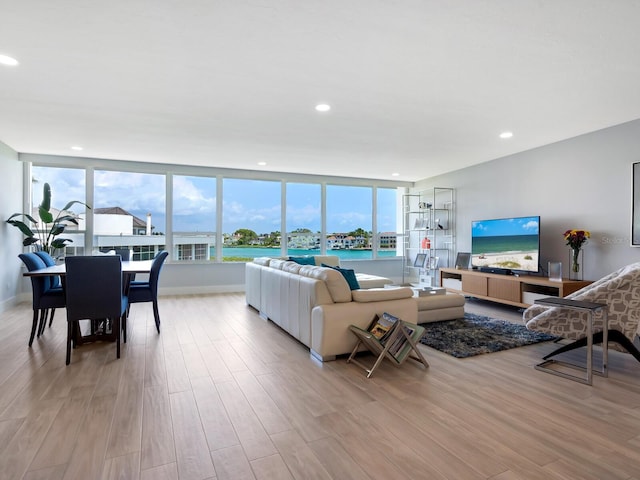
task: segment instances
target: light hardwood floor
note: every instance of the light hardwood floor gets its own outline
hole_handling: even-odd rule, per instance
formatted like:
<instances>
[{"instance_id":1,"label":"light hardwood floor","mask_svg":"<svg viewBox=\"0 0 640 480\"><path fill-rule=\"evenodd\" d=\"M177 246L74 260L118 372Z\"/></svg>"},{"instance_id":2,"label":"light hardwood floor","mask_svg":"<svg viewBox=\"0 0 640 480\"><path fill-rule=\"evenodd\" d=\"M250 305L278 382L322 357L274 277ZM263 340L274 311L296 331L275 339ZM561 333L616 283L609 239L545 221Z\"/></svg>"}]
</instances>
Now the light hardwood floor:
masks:
<instances>
[{"instance_id":1,"label":"light hardwood floor","mask_svg":"<svg viewBox=\"0 0 640 480\"><path fill-rule=\"evenodd\" d=\"M73 351L71 366L65 367L65 311L58 311L52 328L27 348L31 315L30 304L24 304L0 314L0 479L268 479L541 479L640 479L640 365L629 355L612 352L610 378L595 377L593 388L534 370L533 365L555 345L547 343L460 360L422 346L430 369L408 362L398 369L386 362L368 380L360 369L342 359L322 364L310 358L308 350L246 305L242 294L161 297L162 334L155 333L150 303L132 305L128 341L117 361L114 344L85 345ZM519 313L468 301L467 309L518 320Z\"/></svg>"}]
</instances>

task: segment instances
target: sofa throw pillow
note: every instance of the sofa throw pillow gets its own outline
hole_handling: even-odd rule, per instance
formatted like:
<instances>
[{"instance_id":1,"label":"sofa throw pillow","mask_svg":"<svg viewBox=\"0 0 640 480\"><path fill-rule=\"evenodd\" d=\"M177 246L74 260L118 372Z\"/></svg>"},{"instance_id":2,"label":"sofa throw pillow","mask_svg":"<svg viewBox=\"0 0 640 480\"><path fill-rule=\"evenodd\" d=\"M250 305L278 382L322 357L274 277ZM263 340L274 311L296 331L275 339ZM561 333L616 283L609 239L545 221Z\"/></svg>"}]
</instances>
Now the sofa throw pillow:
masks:
<instances>
[{"instance_id":1,"label":"sofa throw pillow","mask_svg":"<svg viewBox=\"0 0 640 480\"><path fill-rule=\"evenodd\" d=\"M331 268L341 273L347 282L349 286L350 290L356 290L361 289L357 279L354 269L346 269L338 267L334 267L323 263L321 266L324 267Z\"/></svg>"},{"instance_id":2,"label":"sofa throw pillow","mask_svg":"<svg viewBox=\"0 0 640 480\"><path fill-rule=\"evenodd\" d=\"M315 265L315 258L312 256L289 256L289 260L297 263L301 265Z\"/></svg>"}]
</instances>

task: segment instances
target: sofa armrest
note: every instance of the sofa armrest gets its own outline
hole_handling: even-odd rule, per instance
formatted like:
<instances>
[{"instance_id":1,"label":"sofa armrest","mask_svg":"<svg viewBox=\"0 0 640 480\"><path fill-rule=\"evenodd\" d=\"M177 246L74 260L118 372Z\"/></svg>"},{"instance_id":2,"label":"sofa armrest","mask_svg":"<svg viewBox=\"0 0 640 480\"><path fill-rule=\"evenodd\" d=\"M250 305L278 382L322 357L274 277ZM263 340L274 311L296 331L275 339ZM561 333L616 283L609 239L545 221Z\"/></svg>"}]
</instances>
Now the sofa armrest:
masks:
<instances>
[{"instance_id":1,"label":"sofa armrest","mask_svg":"<svg viewBox=\"0 0 640 480\"><path fill-rule=\"evenodd\" d=\"M393 300L363 303L353 302L337 304L318 305L312 309L312 323L311 346L312 353L315 357L324 361L334 359L336 355L350 354L358 339L349 329L350 324L366 329L377 315L381 316L385 311L409 323L417 323L418 318L417 303L416 298L406 298Z\"/></svg>"},{"instance_id":2,"label":"sofa armrest","mask_svg":"<svg viewBox=\"0 0 640 480\"><path fill-rule=\"evenodd\" d=\"M352 298L354 302L365 303L401 299L413 297L414 293L410 287L399 287L397 288L377 288L353 290L352 292Z\"/></svg>"}]
</instances>

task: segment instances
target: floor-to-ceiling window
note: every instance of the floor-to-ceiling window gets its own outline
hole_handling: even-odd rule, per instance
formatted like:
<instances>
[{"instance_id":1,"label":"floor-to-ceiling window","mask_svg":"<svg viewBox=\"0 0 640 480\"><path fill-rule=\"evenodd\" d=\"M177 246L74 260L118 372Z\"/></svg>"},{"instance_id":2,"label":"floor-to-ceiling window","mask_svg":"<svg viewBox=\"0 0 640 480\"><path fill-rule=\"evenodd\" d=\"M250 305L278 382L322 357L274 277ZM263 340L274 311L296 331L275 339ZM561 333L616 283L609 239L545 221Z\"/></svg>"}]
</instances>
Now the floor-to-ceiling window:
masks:
<instances>
[{"instance_id":1,"label":"floor-to-ceiling window","mask_svg":"<svg viewBox=\"0 0 640 480\"><path fill-rule=\"evenodd\" d=\"M358 180L353 184L327 184L327 178L301 175L255 178L249 176L260 172L242 172L236 177L215 168L133 164L115 161L84 159L84 168L66 168L81 161L56 158L56 166L49 166L47 156L42 163L32 165L34 183L32 205L36 208L41 200L41 184L47 181L52 184L54 207L64 191L64 201L71 199L83 202L89 197L92 209L85 213L83 207L76 209L80 219L80 227L69 227L68 235L73 235L73 245L67 249L68 255L129 248L133 259L151 258L160 250L170 248L172 261L216 261L218 253L224 261L246 261L259 256L317 254L323 251L338 255L344 260L380 258L396 255L396 225L398 191L396 186L368 184ZM84 248L85 238L90 250Z\"/></svg>"},{"instance_id":2,"label":"floor-to-ceiling window","mask_svg":"<svg viewBox=\"0 0 640 480\"><path fill-rule=\"evenodd\" d=\"M281 238L281 182L271 181L224 178L223 183L223 206L222 210L223 240L223 261L247 261L259 256L280 256Z\"/></svg>"},{"instance_id":3,"label":"floor-to-ceiling window","mask_svg":"<svg viewBox=\"0 0 640 480\"><path fill-rule=\"evenodd\" d=\"M372 209L373 203L371 187L335 185L326 185L326 226L327 233L326 244L327 250L343 258L356 259L372 259Z\"/></svg>"},{"instance_id":4,"label":"floor-to-ceiling window","mask_svg":"<svg viewBox=\"0 0 640 480\"><path fill-rule=\"evenodd\" d=\"M173 200L172 219L173 248L174 252L172 256L173 260L182 261L215 260L217 204L216 199L216 185L217 179L213 177L202 177L174 175L172 195Z\"/></svg>"},{"instance_id":5,"label":"floor-to-ceiling window","mask_svg":"<svg viewBox=\"0 0 640 480\"><path fill-rule=\"evenodd\" d=\"M51 193L50 212L54 221L65 216L74 216L77 224L70 221L64 221L64 232L56 236L58 240L67 239L66 248L51 252L54 256L63 255L81 255L85 253L84 234L86 227L86 189L85 185L86 173L84 169L41 166L34 166L31 170L31 216L39 222L37 229L41 232L39 236L43 239L37 245L41 245L51 231L54 223L42 224L38 210L43 200L44 185L48 183ZM67 211L63 210L69 202L80 201L70 206Z\"/></svg>"},{"instance_id":6,"label":"floor-to-ceiling window","mask_svg":"<svg viewBox=\"0 0 640 480\"><path fill-rule=\"evenodd\" d=\"M94 222L93 228L94 248L104 251L119 249L130 249L133 253L132 260L144 260L153 258L157 252L165 249L166 241L165 233L166 223L166 175L102 170L94 170L94 204L93 208Z\"/></svg>"},{"instance_id":7,"label":"floor-to-ceiling window","mask_svg":"<svg viewBox=\"0 0 640 480\"><path fill-rule=\"evenodd\" d=\"M376 224L377 228L376 243L376 249L377 257L382 258L397 255L397 241L398 235L397 230L398 192L397 188L382 188L380 187L376 189L377 197L377 201L376 205L377 209Z\"/></svg>"},{"instance_id":8,"label":"floor-to-ceiling window","mask_svg":"<svg viewBox=\"0 0 640 480\"><path fill-rule=\"evenodd\" d=\"M286 183L286 217L287 239L287 255L319 254L321 250L322 237L321 232L321 185L309 183Z\"/></svg>"}]
</instances>

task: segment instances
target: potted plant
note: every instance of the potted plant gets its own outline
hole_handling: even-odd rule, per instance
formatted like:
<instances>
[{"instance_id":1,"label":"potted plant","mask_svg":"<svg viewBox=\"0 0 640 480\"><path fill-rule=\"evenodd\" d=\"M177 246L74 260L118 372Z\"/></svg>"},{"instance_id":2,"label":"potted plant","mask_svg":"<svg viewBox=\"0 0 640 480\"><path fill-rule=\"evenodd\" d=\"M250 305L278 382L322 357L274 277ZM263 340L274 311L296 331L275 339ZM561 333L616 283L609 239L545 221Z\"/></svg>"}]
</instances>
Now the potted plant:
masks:
<instances>
[{"instance_id":1,"label":"potted plant","mask_svg":"<svg viewBox=\"0 0 640 480\"><path fill-rule=\"evenodd\" d=\"M45 182L43 192L43 199L38 208L39 223L32 215L25 213L15 213L8 218L6 222L18 228L25 236L23 243L24 246L36 245L39 250L43 250L52 255L58 249L64 248L73 241L68 238L58 238L65 230L68 223L72 223L78 225L79 216L69 211L69 208L75 204L81 204L91 210L90 206L80 201L75 200L68 203L58 213L55 218L51 212L51 189L49 184ZM16 217L22 217L29 221L29 225L21 220L16 219Z\"/></svg>"}]
</instances>

